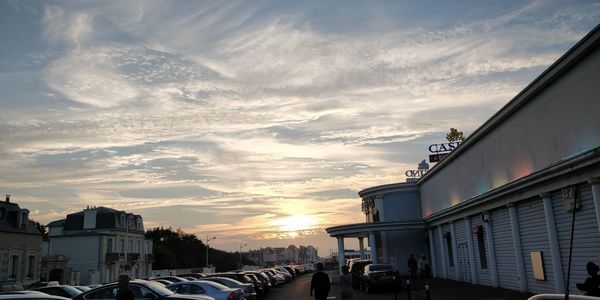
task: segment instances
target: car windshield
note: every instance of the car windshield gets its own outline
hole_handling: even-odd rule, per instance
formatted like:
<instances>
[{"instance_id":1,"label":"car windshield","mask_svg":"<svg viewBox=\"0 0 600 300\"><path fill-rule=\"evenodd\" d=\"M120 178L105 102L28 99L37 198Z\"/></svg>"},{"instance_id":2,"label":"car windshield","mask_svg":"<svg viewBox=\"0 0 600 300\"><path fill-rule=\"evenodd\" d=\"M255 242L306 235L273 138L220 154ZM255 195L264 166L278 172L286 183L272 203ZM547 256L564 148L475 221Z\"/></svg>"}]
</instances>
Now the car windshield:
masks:
<instances>
[{"instance_id":1,"label":"car windshield","mask_svg":"<svg viewBox=\"0 0 600 300\"><path fill-rule=\"evenodd\" d=\"M210 281L201 280L197 281L200 282L203 284L209 285L210 286L216 289L220 290L224 290L231 289L226 286L222 284Z\"/></svg>"},{"instance_id":2,"label":"car windshield","mask_svg":"<svg viewBox=\"0 0 600 300\"><path fill-rule=\"evenodd\" d=\"M171 295L174 293L173 292L166 288L160 284L159 284L155 282L149 281L144 285L147 287L157 294L162 297Z\"/></svg>"},{"instance_id":3,"label":"car windshield","mask_svg":"<svg viewBox=\"0 0 600 300\"><path fill-rule=\"evenodd\" d=\"M78 289L71 286L64 286L61 288L69 294L69 295L74 296L78 295L78 294L82 293L82 291Z\"/></svg>"}]
</instances>

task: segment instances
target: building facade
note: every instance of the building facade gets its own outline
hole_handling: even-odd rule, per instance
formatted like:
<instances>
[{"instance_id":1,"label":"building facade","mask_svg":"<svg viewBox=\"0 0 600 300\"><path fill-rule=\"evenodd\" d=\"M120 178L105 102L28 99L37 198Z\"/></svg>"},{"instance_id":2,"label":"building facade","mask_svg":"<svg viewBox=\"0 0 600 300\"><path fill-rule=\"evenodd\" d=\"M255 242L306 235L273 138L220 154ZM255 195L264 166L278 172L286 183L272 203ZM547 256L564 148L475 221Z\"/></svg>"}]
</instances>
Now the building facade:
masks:
<instances>
[{"instance_id":1,"label":"building facade","mask_svg":"<svg viewBox=\"0 0 600 300\"><path fill-rule=\"evenodd\" d=\"M65 219L49 223L49 235L48 256L53 257L62 257L67 259L67 265L74 274L71 278L76 281L69 284L83 284L104 283L116 281L120 273L127 273L132 278L150 277L153 260L152 241L145 238L143 220L141 216L104 207L89 207L82 211L70 214ZM68 282L69 278L60 278L61 283ZM64 273L55 271L55 275Z\"/></svg>"},{"instance_id":2,"label":"building facade","mask_svg":"<svg viewBox=\"0 0 600 300\"><path fill-rule=\"evenodd\" d=\"M372 234L378 258L393 263L391 252L406 257L402 249L413 247L415 253L420 248L430 255L434 276L462 281L535 293L565 292L566 280L570 274L569 291L580 293L574 284L583 282L587 276L585 266L588 261L600 263L600 158L600 25L578 43L472 134L456 149L415 182L376 187L360 192L363 202L375 212L367 211L368 223L346 225L327 229L329 234L343 241L344 237ZM415 208L406 204L409 198L419 202L420 237L415 237L379 238L388 222L386 215L406 215ZM394 196L394 190L412 190L414 194L404 197ZM371 203L369 193L381 193ZM409 227L406 223L404 227L392 232L407 232ZM391 207L385 201L386 197L390 198ZM570 253L573 261L569 267Z\"/></svg>"},{"instance_id":3,"label":"building facade","mask_svg":"<svg viewBox=\"0 0 600 300\"><path fill-rule=\"evenodd\" d=\"M0 281L9 281L13 280L21 282L23 286L27 287L32 283L39 281L39 272L40 272L42 236L40 232L29 218L29 211L10 201L10 197L8 194L5 201L0 203Z\"/></svg>"}]
</instances>

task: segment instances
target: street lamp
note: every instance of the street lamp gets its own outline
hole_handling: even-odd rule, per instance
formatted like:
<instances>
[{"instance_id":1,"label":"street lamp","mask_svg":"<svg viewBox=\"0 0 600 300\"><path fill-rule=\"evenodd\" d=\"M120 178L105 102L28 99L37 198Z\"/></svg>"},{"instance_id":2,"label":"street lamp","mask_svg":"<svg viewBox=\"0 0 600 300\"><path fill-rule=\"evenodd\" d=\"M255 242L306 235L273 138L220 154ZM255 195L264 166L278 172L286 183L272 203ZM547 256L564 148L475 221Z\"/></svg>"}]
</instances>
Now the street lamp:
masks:
<instances>
[{"instance_id":1,"label":"street lamp","mask_svg":"<svg viewBox=\"0 0 600 300\"><path fill-rule=\"evenodd\" d=\"M208 257L209 247L209 241L216 239L216 237L213 237L215 236L209 238L208 234L207 236L206 241L206 266L208 269L209 265Z\"/></svg>"},{"instance_id":2,"label":"street lamp","mask_svg":"<svg viewBox=\"0 0 600 300\"><path fill-rule=\"evenodd\" d=\"M242 253L242 248L248 245L245 243L242 244L241 242L240 247L239 253L240 257L240 270L243 266Z\"/></svg>"}]
</instances>

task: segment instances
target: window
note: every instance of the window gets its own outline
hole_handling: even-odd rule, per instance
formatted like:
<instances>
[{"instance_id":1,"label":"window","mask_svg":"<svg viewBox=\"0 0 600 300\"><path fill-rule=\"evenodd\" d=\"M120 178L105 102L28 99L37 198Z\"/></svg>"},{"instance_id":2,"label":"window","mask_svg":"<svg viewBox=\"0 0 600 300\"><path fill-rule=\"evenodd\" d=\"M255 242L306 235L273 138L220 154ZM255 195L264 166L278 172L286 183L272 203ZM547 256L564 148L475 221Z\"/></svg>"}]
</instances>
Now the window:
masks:
<instances>
[{"instance_id":1,"label":"window","mask_svg":"<svg viewBox=\"0 0 600 300\"><path fill-rule=\"evenodd\" d=\"M478 250L480 259L481 269L487 269L487 257L486 253L484 235L483 230L481 225L477 229L476 233L478 246Z\"/></svg>"},{"instance_id":2,"label":"window","mask_svg":"<svg viewBox=\"0 0 600 300\"><path fill-rule=\"evenodd\" d=\"M137 245L136 243L137 246L135 250L137 250L134 252L139 253L141 252L140 244L140 241L137 241Z\"/></svg>"},{"instance_id":3,"label":"window","mask_svg":"<svg viewBox=\"0 0 600 300\"><path fill-rule=\"evenodd\" d=\"M10 259L10 265L9 279L16 279L18 274L18 270L19 256L17 255L12 255Z\"/></svg>"},{"instance_id":4,"label":"window","mask_svg":"<svg viewBox=\"0 0 600 300\"><path fill-rule=\"evenodd\" d=\"M133 245L133 240L129 240L129 245L128 252L134 252Z\"/></svg>"},{"instance_id":5,"label":"window","mask_svg":"<svg viewBox=\"0 0 600 300\"><path fill-rule=\"evenodd\" d=\"M27 269L27 278L32 278L34 277L35 265L35 257L34 255L30 255L28 256Z\"/></svg>"},{"instance_id":6,"label":"window","mask_svg":"<svg viewBox=\"0 0 600 300\"><path fill-rule=\"evenodd\" d=\"M121 239L121 253L125 253L125 240L123 239Z\"/></svg>"},{"instance_id":7,"label":"window","mask_svg":"<svg viewBox=\"0 0 600 300\"><path fill-rule=\"evenodd\" d=\"M452 238L450 233L446 233L445 236L447 247L448 262L450 267L454 267L454 261L452 243Z\"/></svg>"},{"instance_id":8,"label":"window","mask_svg":"<svg viewBox=\"0 0 600 300\"><path fill-rule=\"evenodd\" d=\"M113 252L113 244L112 239L109 238L107 242L107 251L108 253Z\"/></svg>"},{"instance_id":9,"label":"window","mask_svg":"<svg viewBox=\"0 0 600 300\"><path fill-rule=\"evenodd\" d=\"M155 298L154 294L150 291L144 287L135 285L130 285L130 288L134 294L134 298L137 299L151 299Z\"/></svg>"},{"instance_id":10,"label":"window","mask_svg":"<svg viewBox=\"0 0 600 300\"><path fill-rule=\"evenodd\" d=\"M117 292L117 288L115 287L105 287L107 288L102 288L95 291L87 294L84 298L87 299L116 299Z\"/></svg>"}]
</instances>

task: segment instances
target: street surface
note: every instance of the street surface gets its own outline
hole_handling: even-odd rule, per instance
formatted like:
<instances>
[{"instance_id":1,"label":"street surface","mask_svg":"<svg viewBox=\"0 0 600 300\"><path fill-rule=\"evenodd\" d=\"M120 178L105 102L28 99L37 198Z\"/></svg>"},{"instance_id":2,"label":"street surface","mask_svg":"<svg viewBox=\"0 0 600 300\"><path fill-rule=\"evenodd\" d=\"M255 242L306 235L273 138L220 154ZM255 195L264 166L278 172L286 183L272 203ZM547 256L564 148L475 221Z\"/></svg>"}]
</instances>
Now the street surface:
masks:
<instances>
[{"instance_id":1,"label":"street surface","mask_svg":"<svg viewBox=\"0 0 600 300\"><path fill-rule=\"evenodd\" d=\"M451 300L455 299L468 300L526 300L530 295L508 290L483 286L475 286L470 284L448 280L433 279L430 283L431 289L431 300ZM272 289L263 299L268 300L308 300L315 299L309 296L309 291L312 274L308 274L302 275L284 286ZM373 294L366 294L360 291L355 291L353 300L395 300L393 292L380 292ZM340 299L339 294L338 275L337 271L327 271L332 283L331 291L329 295L331 299ZM416 282L415 289L411 294L411 300L426 300L425 290L423 288L423 282ZM397 295L397 299L405 300L409 299L407 291L405 289Z\"/></svg>"}]
</instances>

